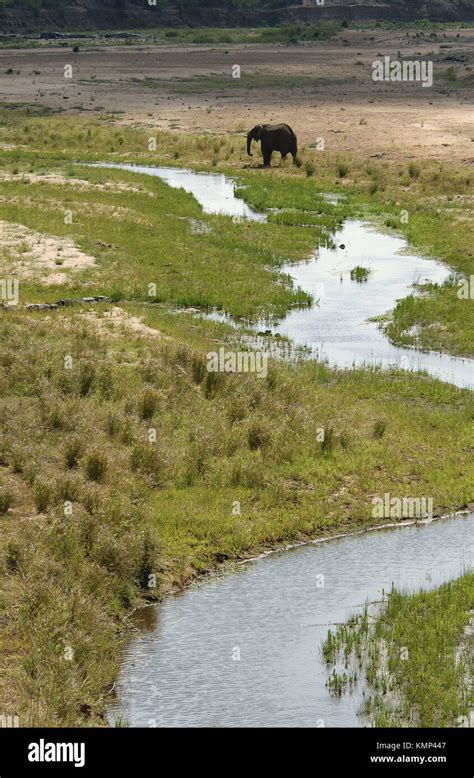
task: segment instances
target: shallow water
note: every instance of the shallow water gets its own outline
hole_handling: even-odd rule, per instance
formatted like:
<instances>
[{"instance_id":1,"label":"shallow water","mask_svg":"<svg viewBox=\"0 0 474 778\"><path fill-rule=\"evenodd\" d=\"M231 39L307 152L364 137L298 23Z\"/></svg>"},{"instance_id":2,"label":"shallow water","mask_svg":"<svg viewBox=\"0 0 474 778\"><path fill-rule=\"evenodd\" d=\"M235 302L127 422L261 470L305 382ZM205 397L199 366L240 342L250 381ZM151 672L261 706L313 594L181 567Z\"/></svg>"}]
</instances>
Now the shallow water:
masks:
<instances>
[{"instance_id":1,"label":"shallow water","mask_svg":"<svg viewBox=\"0 0 474 778\"><path fill-rule=\"evenodd\" d=\"M360 689L340 699L331 698L325 685L328 676L319 650L331 623L343 621L369 601L378 601L393 583L406 590L432 588L459 575L474 559L474 514L421 525L376 531L275 553L239 567L238 573L210 580L141 613L141 633L127 645L117 688L118 697L108 715L112 724L121 715L133 726L193 727L276 726L306 727L317 726L359 726Z\"/></svg>"},{"instance_id":2,"label":"shallow water","mask_svg":"<svg viewBox=\"0 0 474 778\"><path fill-rule=\"evenodd\" d=\"M474 360L458 358L433 352L428 353L392 345L375 323L367 320L393 309L397 301L411 294L413 284L428 281L441 284L449 277L449 269L442 263L407 252L407 244L403 239L374 230L368 225L356 220L348 220L334 238L337 249L320 248L310 261L284 266L281 271L292 275L296 285L313 295L316 302L311 308L290 311L283 321L271 329L292 339L296 344L308 346L318 358L327 361L330 365L345 368L366 365L375 365L386 368L394 365L407 370L422 371L460 387L474 388ZM358 265L371 270L367 282L359 283L350 279L350 271Z\"/></svg>"},{"instance_id":3,"label":"shallow water","mask_svg":"<svg viewBox=\"0 0 474 778\"><path fill-rule=\"evenodd\" d=\"M450 270L440 262L408 253L404 239L377 231L361 221L348 220L334 237L335 244L344 248L328 249L321 246L310 261L284 266L281 271L291 275L296 285L314 296L317 302L310 308L291 311L277 326L260 321L255 329L269 329L291 338L296 345L307 346L315 356L335 367L348 368L366 365L386 368L394 366L411 371L422 371L459 387L474 388L474 360L453 357L435 352L428 353L392 345L374 322L367 320L392 310L398 300L410 294L414 283L426 281L442 283L449 277ZM242 199L235 197L235 183L222 174L199 173L185 169L114 163L98 163L94 166L121 169L159 177L174 188L182 188L193 195L207 213L220 214L257 221L266 221L266 215L253 211ZM349 271L357 265L361 265L371 270L367 283L351 281ZM323 195L337 204L339 195ZM219 319L230 321L225 314Z\"/></svg>"},{"instance_id":4,"label":"shallow water","mask_svg":"<svg viewBox=\"0 0 474 778\"><path fill-rule=\"evenodd\" d=\"M202 207L205 213L216 214L242 218L254 221L264 222L268 219L265 214L254 211L242 199L235 197L235 183L222 174L197 173L191 170L177 168L142 166L130 164L110 163L96 163L96 167L115 168L158 177L174 188L183 189L194 196Z\"/></svg>"}]
</instances>

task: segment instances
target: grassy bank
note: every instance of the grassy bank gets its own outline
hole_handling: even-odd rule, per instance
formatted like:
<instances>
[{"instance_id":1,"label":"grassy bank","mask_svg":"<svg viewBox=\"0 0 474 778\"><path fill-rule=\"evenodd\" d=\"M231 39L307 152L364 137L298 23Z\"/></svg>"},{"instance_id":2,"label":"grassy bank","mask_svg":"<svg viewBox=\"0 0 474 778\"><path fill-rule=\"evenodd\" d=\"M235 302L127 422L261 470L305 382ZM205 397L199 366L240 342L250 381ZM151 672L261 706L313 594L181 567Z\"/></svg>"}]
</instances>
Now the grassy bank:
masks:
<instances>
[{"instance_id":1,"label":"grassy bank","mask_svg":"<svg viewBox=\"0 0 474 778\"><path fill-rule=\"evenodd\" d=\"M2 695L11 712L19 713L23 724L87 724L99 720L118 663L117 629L139 596L156 596L219 564L279 543L372 525L372 494L433 495L438 513L472 500L469 427L473 411L468 393L408 374L334 373L312 363L296 369L275 363L265 381L253 375L220 376L215 384L203 370L205 349L212 348L209 330L193 332L202 345L190 347L167 331L167 314L151 313L144 320L157 333L127 331L128 320L116 322L101 310L28 314L11 312L2 316L2 517L3 639L2 662L10 680ZM72 369L65 369L65 356L72 356ZM317 440L320 428L325 430L324 442ZM175 317L168 331L179 327Z\"/></svg>"},{"instance_id":2,"label":"grassy bank","mask_svg":"<svg viewBox=\"0 0 474 778\"><path fill-rule=\"evenodd\" d=\"M446 584L435 590L408 594L393 590L373 623L368 617L367 609L331 634L324 645L324 653L330 668L338 661L345 664L344 674L331 674L330 687L335 694L344 693L348 678L366 677L367 685L366 698L362 712L377 727L435 727L468 726L472 707L472 679L474 668L473 638L469 628L474 604L474 573L469 572L456 581Z\"/></svg>"},{"instance_id":3,"label":"grassy bank","mask_svg":"<svg viewBox=\"0 0 474 778\"><path fill-rule=\"evenodd\" d=\"M307 257L347 215L364 206L387 222L376 199L401 179L392 169L379 173L386 185L372 195L366 191L374 176L363 162L327 158L313 170L316 151L304 150L301 168L285 166L271 171L243 170L243 139L156 133L157 152L148 152L149 132L115 126L110 116L100 120L26 116L23 110L2 112L0 166L1 276L14 274L20 278L20 304L105 294L109 302L72 304L44 311L11 308L1 311L0 475L1 619L4 634L0 659L5 715L19 715L21 724L80 725L100 724L119 661L117 634L133 606L184 584L220 564L284 542L372 525L372 497L376 494L432 496L438 514L472 502L472 394L418 375L372 371L334 372L317 363L288 364L271 359L268 375L209 373L205 355L223 345L236 351L248 348L230 327L195 318L183 307L220 308L249 319L281 314L309 299L277 273L283 261ZM256 207L286 208L263 225L203 214L192 197L151 178L121 171L92 169L79 163L100 159L185 164L232 172L243 186L241 194ZM463 172L447 169L437 181L424 169L427 196L463 186ZM342 190L347 197L337 208L325 204L318 192ZM460 246L466 238L467 230L455 234ZM406 196L417 200L414 187Z\"/></svg>"}]
</instances>

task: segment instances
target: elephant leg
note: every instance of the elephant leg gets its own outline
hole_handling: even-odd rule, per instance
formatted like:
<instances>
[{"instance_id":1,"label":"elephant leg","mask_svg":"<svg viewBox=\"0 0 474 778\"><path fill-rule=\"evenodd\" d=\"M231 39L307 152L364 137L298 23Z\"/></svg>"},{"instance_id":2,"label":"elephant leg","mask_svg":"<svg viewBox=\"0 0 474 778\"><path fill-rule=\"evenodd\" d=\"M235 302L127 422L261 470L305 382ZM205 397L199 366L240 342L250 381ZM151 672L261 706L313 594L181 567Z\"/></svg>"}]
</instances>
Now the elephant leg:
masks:
<instances>
[{"instance_id":1,"label":"elephant leg","mask_svg":"<svg viewBox=\"0 0 474 778\"><path fill-rule=\"evenodd\" d=\"M263 157L264 167L270 167L271 164L272 150L271 148L262 145L262 151Z\"/></svg>"}]
</instances>

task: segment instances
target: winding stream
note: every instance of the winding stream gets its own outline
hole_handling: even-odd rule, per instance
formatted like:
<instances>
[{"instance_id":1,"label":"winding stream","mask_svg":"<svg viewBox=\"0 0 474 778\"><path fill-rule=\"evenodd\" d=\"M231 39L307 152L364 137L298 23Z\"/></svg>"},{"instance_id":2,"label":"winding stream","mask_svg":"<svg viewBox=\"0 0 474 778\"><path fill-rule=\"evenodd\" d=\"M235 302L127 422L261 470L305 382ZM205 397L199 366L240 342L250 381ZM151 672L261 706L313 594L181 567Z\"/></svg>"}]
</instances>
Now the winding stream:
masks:
<instances>
[{"instance_id":1,"label":"winding stream","mask_svg":"<svg viewBox=\"0 0 474 778\"><path fill-rule=\"evenodd\" d=\"M361 726L357 713L361 700L361 690L337 699L330 696L325 685L328 675L319 649L330 624L344 621L368 601L376 601L394 584L405 589L430 588L456 577L474 561L474 514L425 524L370 532L275 553L240 567L238 573L213 579L141 612L140 634L127 645L117 688L117 698L108 715L111 723L123 716L131 726L224 727L318 726Z\"/></svg>"},{"instance_id":2,"label":"winding stream","mask_svg":"<svg viewBox=\"0 0 474 778\"><path fill-rule=\"evenodd\" d=\"M343 621L368 601L378 601L394 584L406 590L435 587L459 575L474 562L474 514L463 516L360 533L277 552L238 566L236 573L210 579L137 614L138 635L127 643L108 722L112 724L123 718L132 726L269 727L360 726L361 687L343 698L331 698L326 687L327 675L320 648L330 625ZM393 308L396 300L409 294L413 283L429 279L442 284L449 272L442 263L409 254L404 240L377 232L361 221L349 220L335 236L337 250L320 248L311 260L283 268L301 287L320 299L312 308L292 311L273 329L310 348L316 357L343 368L359 365L398 366L408 370L421 370L461 387L474 387L473 361L392 346L376 325L366 320ZM196 197L204 211L265 221L234 194L234 184L223 176L174 169L112 164L102 165L158 176L173 187L182 187ZM359 284L350 280L350 269L359 264L371 269L367 283Z\"/></svg>"},{"instance_id":3,"label":"winding stream","mask_svg":"<svg viewBox=\"0 0 474 778\"><path fill-rule=\"evenodd\" d=\"M313 307L290 311L277 326L260 321L254 329L269 329L289 337L295 344L309 347L313 355L335 367L346 368L365 366L387 368L392 366L412 371L425 371L433 376L462 388L474 388L474 360L454 357L434 352L428 353L392 345L375 322L367 320L392 310L397 300L410 295L416 282L444 283L451 271L441 262L411 254L404 239L383 233L360 221L348 220L334 237L336 249L319 248L311 260L284 266L281 270L293 277L295 284L315 297ZM96 163L97 167L114 168L158 177L174 188L182 188L196 198L206 213L220 214L263 222L267 215L255 211L235 195L235 184L222 174L197 173L191 170L115 163ZM357 265L361 265L371 270L367 283L351 281L349 271ZM232 323L226 314L217 313L213 318Z\"/></svg>"}]
</instances>

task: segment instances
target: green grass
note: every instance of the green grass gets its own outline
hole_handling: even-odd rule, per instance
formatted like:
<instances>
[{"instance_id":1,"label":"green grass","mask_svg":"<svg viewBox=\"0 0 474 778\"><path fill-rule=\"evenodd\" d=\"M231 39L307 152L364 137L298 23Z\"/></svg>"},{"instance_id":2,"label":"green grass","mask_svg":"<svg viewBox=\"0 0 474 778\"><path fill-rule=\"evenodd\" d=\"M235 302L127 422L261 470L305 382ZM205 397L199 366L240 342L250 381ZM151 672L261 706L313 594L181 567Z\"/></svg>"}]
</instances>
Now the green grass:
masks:
<instances>
[{"instance_id":1,"label":"green grass","mask_svg":"<svg viewBox=\"0 0 474 778\"><path fill-rule=\"evenodd\" d=\"M32 312L19 308L1 313L0 432L0 576L4 583L0 614L5 630L0 657L2 698L7 708L20 713L22 725L100 725L119 660L117 633L124 629L126 615L144 599L157 598L226 560L235 560L265 547L372 525L372 497L375 492L432 497L438 513L460 508L472 502L472 394L418 375L372 371L335 372L313 362L290 365L272 360L266 380L251 374L209 374L205 355L222 345L239 350L247 347L230 327L177 312L182 306L219 307L244 318L279 315L309 300L277 272L284 262L306 258L348 215L364 210L373 217L396 219L402 198L411 198L415 238L437 241L461 273L470 266L466 252L469 229L456 231L450 243L436 226L433 207L448 191L467 192L465 173L446 168L436 181L428 162L414 182L406 170L374 169L355 159L341 185L337 158L302 150L303 159L316 165L314 177L286 164L268 171L244 168L245 140L237 135L226 138L158 133L158 152L148 152L148 132L113 126L113 117L98 119L32 116L25 108L1 112L0 139L22 147L0 153L0 171L14 177L1 186L0 218L60 238L70 238L96 261L96 267L70 274L64 286L45 286L41 274L21 280L20 303L105 293L112 302ZM101 159L185 165L232 174L240 184L239 194L256 208L278 208L267 224L241 223L203 213L193 198L152 178L114 170L91 169L79 163ZM342 192L344 196L337 208L325 202L320 192ZM382 185L375 199L367 190L374 178ZM399 180L412 180L408 193L400 195ZM447 201L446 222L460 211ZM2 255L2 272L8 272L13 257ZM43 177L52 171L64 178L60 184ZM109 316L116 303L122 308L121 318ZM82 188L68 182L72 177L88 182ZM65 209L73 212L72 225L64 221ZM436 234L422 233L430 219ZM323 444L316 437L320 427L327 433ZM44 176L32 184L30 174Z\"/></svg>"},{"instance_id":2,"label":"green grass","mask_svg":"<svg viewBox=\"0 0 474 778\"><path fill-rule=\"evenodd\" d=\"M371 271L367 268L361 267L363 266L358 265L351 270L350 273L351 280L353 280L358 283L362 283L367 282Z\"/></svg>"},{"instance_id":3,"label":"green grass","mask_svg":"<svg viewBox=\"0 0 474 778\"><path fill-rule=\"evenodd\" d=\"M3 659L9 663L10 684L3 697L21 711L22 721L54 725L99 722L119 658L114 635L142 591L144 558L149 559L149 537L158 553L146 566L158 577L158 589L143 593L151 597L183 584L226 559L236 559L268 546L371 525L371 494L388 491L433 496L439 513L472 501L469 424L472 418L472 395L418 376L361 371L336 374L317 364L303 364L296 370L279 363L273 364L267 381L252 375L221 376L211 395L194 364L206 354L221 329L193 323L195 344L189 347L175 315L153 308L144 312L147 325L161 328L162 336L155 339L118 332L110 336L78 310L48 314L10 313L2 318L2 422L1 455L4 485L13 496L12 508L2 517L2 576L6 586L2 614L6 624ZM315 434L320 426L330 431L331 446L320 445ZM383 437L374 436L374 426L382 419L387 424ZM64 646L73 648L75 660L64 662ZM64 354L73 356L73 370L64 369ZM93 378L85 393L83 375L92 369ZM156 429L156 443L148 443L149 428ZM91 706L91 717L81 714L83 704ZM233 514L234 501L240 502L240 515ZM72 515L64 511L71 502Z\"/></svg>"},{"instance_id":4,"label":"green grass","mask_svg":"<svg viewBox=\"0 0 474 778\"><path fill-rule=\"evenodd\" d=\"M474 573L468 572L457 580L430 591L421 591L410 595L393 589L373 624L369 621L367 608L329 635L323 646L323 655L328 665L328 673L334 667L327 683L330 691L339 696L347 690L347 677L365 676L368 686L362 712L377 727L439 727L468 726L472 703L472 679L474 668L473 636L465 634L465 628L469 625L474 604ZM342 675L334 668L342 661L347 670Z\"/></svg>"}]
</instances>

